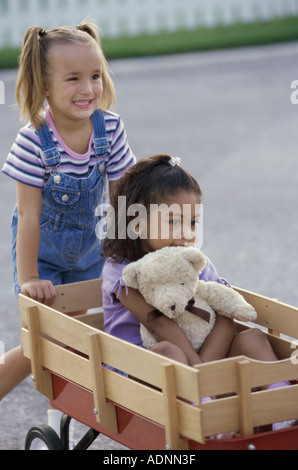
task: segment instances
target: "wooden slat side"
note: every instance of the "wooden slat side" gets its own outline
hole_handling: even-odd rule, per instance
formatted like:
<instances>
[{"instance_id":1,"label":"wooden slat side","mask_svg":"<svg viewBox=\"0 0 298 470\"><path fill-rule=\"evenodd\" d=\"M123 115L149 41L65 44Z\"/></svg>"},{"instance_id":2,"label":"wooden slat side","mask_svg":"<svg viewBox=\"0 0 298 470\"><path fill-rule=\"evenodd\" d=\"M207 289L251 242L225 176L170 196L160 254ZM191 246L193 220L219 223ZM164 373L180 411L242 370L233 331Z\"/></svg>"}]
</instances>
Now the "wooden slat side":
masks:
<instances>
[{"instance_id":1,"label":"wooden slat side","mask_svg":"<svg viewBox=\"0 0 298 470\"><path fill-rule=\"evenodd\" d=\"M105 387L106 398L109 400L159 424L165 426L164 399L162 392L152 387L121 375L103 367L102 369ZM74 352L66 349L41 337L41 346L44 359L44 366L67 380L71 381L89 390L93 390L93 384L89 360L88 358L82 357ZM201 410L186 403L176 398L179 415L179 434L189 439L193 439L203 443L201 428ZM24 330L23 332L25 343L28 341L28 332Z\"/></svg>"},{"instance_id":2,"label":"wooden slat side","mask_svg":"<svg viewBox=\"0 0 298 470\"><path fill-rule=\"evenodd\" d=\"M270 390L256 392L252 394L252 418L255 426L289 420L298 418L298 385L292 385L292 386Z\"/></svg>"},{"instance_id":3,"label":"wooden slat side","mask_svg":"<svg viewBox=\"0 0 298 470\"><path fill-rule=\"evenodd\" d=\"M122 376L107 369L104 369L105 381L106 385L107 397L114 402L118 403L128 409L134 410L134 412L165 426L164 403L162 392L151 388L145 385ZM201 415L201 410L178 399L178 407L180 420L179 433L187 439L192 439L198 442L203 441L200 429Z\"/></svg>"},{"instance_id":4,"label":"wooden slat side","mask_svg":"<svg viewBox=\"0 0 298 470\"><path fill-rule=\"evenodd\" d=\"M275 331L294 338L298 338L298 308L285 304L276 300L272 299L235 287L235 288L245 299L249 303L254 307L257 312L258 316L256 323L269 329L270 330Z\"/></svg>"},{"instance_id":5,"label":"wooden slat side","mask_svg":"<svg viewBox=\"0 0 298 470\"><path fill-rule=\"evenodd\" d=\"M220 432L239 431L241 424L239 410L238 396L232 396L227 398L217 399L209 403L203 403L200 407L192 406L179 400L177 402L179 413L179 435L202 442L204 437ZM164 398L161 392L143 384L136 382L104 368L103 372L106 394L107 398L123 406L160 424L165 426L164 405ZM44 358L44 365L54 370L60 375L91 390L93 389L92 379L87 359L46 340L41 337L42 354ZM251 396L252 403L253 425L255 426L278 420L283 416L285 420L293 415L292 411L296 412L298 402L297 386L292 387L285 397L286 389L268 391L268 396L262 392L254 392ZM283 400L282 411L275 405ZM200 369L200 378L204 380L204 375ZM262 375L263 371L260 369L258 374ZM289 406L291 406L291 412L289 415ZM203 432L201 427L203 424Z\"/></svg>"},{"instance_id":6,"label":"wooden slat side","mask_svg":"<svg viewBox=\"0 0 298 470\"><path fill-rule=\"evenodd\" d=\"M181 437L204 443L204 437L221 432L238 431L246 435L255 426L298 417L298 386L287 387L283 389L249 393L249 388L264 386L273 383L298 378L298 360L292 357L273 363L254 361L244 357L232 358L199 365L193 368L167 359L167 373L164 368L165 358L109 335L89 325L61 313L24 296L20 296L22 331L25 355L32 358L40 372L45 367L73 382L95 392L95 399L99 408L105 410L107 399L168 428L171 442L178 448ZM255 294L248 293L246 298L258 304L258 309L268 318L267 327L274 331L280 331L278 327L280 311L277 307L281 306L284 313L283 321L297 322L297 310L266 298L259 299ZM285 340L268 334L273 344L277 344L285 355L291 349ZM102 361L139 379L143 382L128 378L100 366ZM73 311L79 308L68 300L77 285L72 285L66 294L65 310ZM272 315L267 312L268 300L278 305ZM200 404L201 396L219 396L210 402ZM169 407L163 406L166 401L176 412L173 418L169 414ZM99 339L90 350L90 335ZM89 280L81 291L83 297L87 296ZM28 322L27 310L33 312ZM220 396L234 393L239 394L225 397ZM99 286L95 281L93 285L95 289ZM193 406L188 402L194 402L198 406ZM28 328L32 339L29 341ZM64 345L76 350L71 350Z\"/></svg>"},{"instance_id":7,"label":"wooden slat side","mask_svg":"<svg viewBox=\"0 0 298 470\"><path fill-rule=\"evenodd\" d=\"M173 364L166 363L161 365L162 370L163 388L162 386L164 408L165 418L165 424L166 446L167 449L183 450L187 450L189 448L187 440L180 438L179 429L180 429L179 422L178 404L176 395L175 374L175 370Z\"/></svg>"},{"instance_id":8,"label":"wooden slat side","mask_svg":"<svg viewBox=\"0 0 298 470\"><path fill-rule=\"evenodd\" d=\"M294 359L298 352L298 344L297 340L292 340L292 341L285 338L277 337L276 335L272 335L268 333L267 337L272 347L276 354L279 359L286 359L292 357L292 360L296 360Z\"/></svg>"},{"instance_id":9,"label":"wooden slat side","mask_svg":"<svg viewBox=\"0 0 298 470\"><path fill-rule=\"evenodd\" d=\"M231 358L198 365L196 368L200 374L200 378L201 396L211 396L237 392L238 386L237 381L237 377L235 373L235 365L238 360L244 359L248 360L251 365L251 387L257 387L269 385L269 384L286 380L294 380L298 379L298 363L290 358L281 361L273 362L264 362L248 359L244 355L239 357Z\"/></svg>"},{"instance_id":10,"label":"wooden slat side","mask_svg":"<svg viewBox=\"0 0 298 470\"><path fill-rule=\"evenodd\" d=\"M102 347L102 359L104 363L108 364L133 376L160 388L162 387L162 377L160 365L164 361L164 357L153 353L144 349L111 336L77 320L75 318L71 318L44 305L38 304L40 330L42 335L55 341L77 350L82 353L88 355L89 353L89 345L87 339L88 334L99 333ZM198 402L198 391L196 371L192 368L181 364L172 360L175 367L175 373L177 377L177 395L187 400ZM32 299L25 298L26 305L37 305ZM146 363L146 368L142 365ZM24 326L24 320L22 322Z\"/></svg>"},{"instance_id":11,"label":"wooden slat side","mask_svg":"<svg viewBox=\"0 0 298 470\"><path fill-rule=\"evenodd\" d=\"M93 395L94 397L94 409L97 422L101 424L112 433L117 434L118 432L117 420L115 406L107 401L106 392L103 373L101 347L99 334L89 334L90 350L90 358L89 362L91 370Z\"/></svg>"},{"instance_id":12,"label":"wooden slat side","mask_svg":"<svg viewBox=\"0 0 298 470\"><path fill-rule=\"evenodd\" d=\"M159 364L164 361L163 357L100 332L102 344L102 358L104 362L118 369L161 388L162 380ZM47 335L52 332L55 339L79 350L88 355L89 353L86 337L89 333L98 332L96 329L54 311L49 314L47 319L40 322L41 331ZM231 358L200 365L196 367L200 372L200 388L201 396L209 396L226 393L234 393L237 389L237 381L232 364L235 359ZM254 372L252 376L253 386L265 385L275 381L294 379L298 378L298 368L296 362L290 359L272 363L264 363L255 361ZM194 369L172 361L175 365L175 373L177 377L177 394L185 399L190 401L199 402L197 380ZM145 362L147 367L142 367ZM39 318L42 319L42 313Z\"/></svg>"},{"instance_id":13,"label":"wooden slat side","mask_svg":"<svg viewBox=\"0 0 298 470\"><path fill-rule=\"evenodd\" d=\"M23 313L27 306L37 306L38 308L40 330L41 334L68 346L76 349L84 354L88 354L89 350L88 341L86 340L88 333L97 332L99 331L97 329L89 325L85 324L58 311L53 308L37 302L27 297L23 296L20 300L21 306L20 310L22 326L26 328L26 317Z\"/></svg>"},{"instance_id":14,"label":"wooden slat side","mask_svg":"<svg viewBox=\"0 0 298 470\"><path fill-rule=\"evenodd\" d=\"M202 404L203 428L204 436L212 436L221 433L231 432L238 431L240 426L238 404L238 396L231 396L226 398L215 399L209 402Z\"/></svg>"},{"instance_id":15,"label":"wooden slat side","mask_svg":"<svg viewBox=\"0 0 298 470\"><path fill-rule=\"evenodd\" d=\"M51 307L53 309L60 312L65 313L96 308L102 306L102 292L101 287L102 283L102 279L96 279L92 280L55 286L56 292L56 296ZM19 297L21 306L26 300L26 296L20 293Z\"/></svg>"},{"instance_id":16,"label":"wooden slat side","mask_svg":"<svg viewBox=\"0 0 298 470\"><path fill-rule=\"evenodd\" d=\"M253 427L251 407L251 391L250 368L250 362L247 360L239 360L236 364L236 371L238 382L238 394L239 416L239 426L240 436L247 436L253 434Z\"/></svg>"},{"instance_id":17,"label":"wooden slat side","mask_svg":"<svg viewBox=\"0 0 298 470\"><path fill-rule=\"evenodd\" d=\"M28 334L29 338L28 342L30 349L32 376L35 388L44 395L51 399L53 398L52 383L51 376L49 372L43 368L44 363L43 350L42 352L39 324L38 311L37 307L33 306L26 309L28 324Z\"/></svg>"}]
</instances>

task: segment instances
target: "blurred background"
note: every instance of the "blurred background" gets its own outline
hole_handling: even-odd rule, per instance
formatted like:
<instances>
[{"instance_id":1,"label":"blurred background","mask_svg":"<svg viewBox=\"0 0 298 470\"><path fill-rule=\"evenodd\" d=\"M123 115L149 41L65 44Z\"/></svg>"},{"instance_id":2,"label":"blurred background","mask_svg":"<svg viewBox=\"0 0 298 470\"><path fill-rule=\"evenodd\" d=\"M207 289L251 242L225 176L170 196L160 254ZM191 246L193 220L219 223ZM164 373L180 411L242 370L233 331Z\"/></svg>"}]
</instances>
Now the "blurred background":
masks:
<instances>
[{"instance_id":1,"label":"blurred background","mask_svg":"<svg viewBox=\"0 0 298 470\"><path fill-rule=\"evenodd\" d=\"M23 35L29 26L38 25L46 29L65 24L75 25L88 15L99 25L103 48L109 62L117 93L117 111L123 119L132 149L138 158L164 152L181 158L181 164L198 179L204 194L204 239L202 249L213 261L219 273L233 284L298 307L297 271L298 197L298 173L297 142L298 114L296 84L298 77L298 0L143 0L0 0L0 159L1 167L21 125L14 95L18 56ZM10 220L15 201L15 183L0 173L0 296L0 349L8 350L20 342L20 328L17 302L13 294L10 252ZM0 449L23 449L26 432L31 426L46 422L47 401L32 388L31 380L27 379L0 403ZM95 448L115 448L115 444L100 439Z\"/></svg>"},{"instance_id":2,"label":"blurred background","mask_svg":"<svg viewBox=\"0 0 298 470\"><path fill-rule=\"evenodd\" d=\"M15 65L18 52L24 34L28 27L34 25L41 26L46 29L67 24L75 25L88 16L94 19L99 27L108 59L114 58L183 52L187 51L232 46L258 44L275 41L297 39L297 22L290 19L298 15L298 0L186 0L182 2L178 0L0 0L0 67Z\"/></svg>"}]
</instances>

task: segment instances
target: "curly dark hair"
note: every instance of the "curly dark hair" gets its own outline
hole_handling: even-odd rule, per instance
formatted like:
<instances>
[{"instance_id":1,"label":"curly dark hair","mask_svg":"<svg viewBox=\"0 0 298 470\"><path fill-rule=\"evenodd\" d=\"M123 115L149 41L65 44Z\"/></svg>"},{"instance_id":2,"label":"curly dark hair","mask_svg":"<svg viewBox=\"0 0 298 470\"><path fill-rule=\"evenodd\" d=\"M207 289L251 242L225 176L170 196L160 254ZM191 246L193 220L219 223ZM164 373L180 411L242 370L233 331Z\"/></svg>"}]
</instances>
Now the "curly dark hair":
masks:
<instances>
[{"instance_id":1,"label":"curly dark hair","mask_svg":"<svg viewBox=\"0 0 298 470\"><path fill-rule=\"evenodd\" d=\"M126 208L134 204L142 204L148 211L151 204L159 204L180 190L184 190L189 192L193 192L201 198L202 194L200 187L196 179L185 170L178 165L173 166L169 163L172 157L166 154L162 154L146 158L140 160L123 175L116 183L110 197L110 203L114 211L115 221L115 237L108 237L104 240L103 247L103 254L106 258L110 258L117 262L121 262L125 260L131 261L135 261L144 256L141 246L140 238L132 239L119 233L118 221L120 217L125 217L127 227L133 217L123 214L123 207L121 207L119 196L125 196L126 200Z\"/></svg>"}]
</instances>

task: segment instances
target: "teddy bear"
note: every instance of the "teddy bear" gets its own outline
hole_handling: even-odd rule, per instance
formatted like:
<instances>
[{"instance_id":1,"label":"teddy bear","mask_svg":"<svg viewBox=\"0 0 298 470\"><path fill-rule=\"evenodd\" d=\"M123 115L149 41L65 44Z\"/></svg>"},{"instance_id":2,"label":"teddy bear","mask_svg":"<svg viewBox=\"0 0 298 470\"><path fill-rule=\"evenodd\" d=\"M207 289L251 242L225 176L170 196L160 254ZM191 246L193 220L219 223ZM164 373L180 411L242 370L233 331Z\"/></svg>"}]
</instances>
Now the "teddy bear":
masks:
<instances>
[{"instance_id":1,"label":"teddy bear","mask_svg":"<svg viewBox=\"0 0 298 470\"><path fill-rule=\"evenodd\" d=\"M139 290L148 304L152 305L154 309L151 313L163 314L175 320L185 333L193 347L198 351L206 338L213 328L217 314L242 321L254 321L258 315L252 306L246 302L242 296L230 287L216 282L199 280L199 274L206 264L206 257L200 249L192 247L174 246L162 248L147 254L142 258L129 264L123 269L122 278L126 286ZM140 331L143 343L146 348L150 349L156 344L156 340L141 323Z\"/></svg>"}]
</instances>

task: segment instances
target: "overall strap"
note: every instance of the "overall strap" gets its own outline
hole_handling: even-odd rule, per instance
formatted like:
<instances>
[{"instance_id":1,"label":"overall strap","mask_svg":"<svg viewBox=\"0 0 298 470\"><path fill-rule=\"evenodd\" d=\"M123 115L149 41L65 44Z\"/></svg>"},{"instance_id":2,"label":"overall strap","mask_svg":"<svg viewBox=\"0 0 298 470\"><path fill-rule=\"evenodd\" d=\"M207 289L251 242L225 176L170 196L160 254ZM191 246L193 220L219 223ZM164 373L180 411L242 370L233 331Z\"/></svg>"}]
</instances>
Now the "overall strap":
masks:
<instances>
[{"instance_id":1,"label":"overall strap","mask_svg":"<svg viewBox=\"0 0 298 470\"><path fill-rule=\"evenodd\" d=\"M47 124L42 124L40 130L36 131L39 138L41 142L46 167L58 166L60 162L60 154L53 140L52 135Z\"/></svg>"},{"instance_id":2,"label":"overall strap","mask_svg":"<svg viewBox=\"0 0 298 470\"><path fill-rule=\"evenodd\" d=\"M93 143L95 154L98 156L103 156L109 154L109 146L106 134L104 113L101 109L97 109L91 116L92 123L94 132L94 138Z\"/></svg>"}]
</instances>

